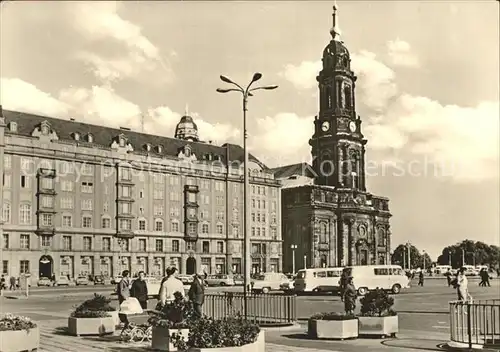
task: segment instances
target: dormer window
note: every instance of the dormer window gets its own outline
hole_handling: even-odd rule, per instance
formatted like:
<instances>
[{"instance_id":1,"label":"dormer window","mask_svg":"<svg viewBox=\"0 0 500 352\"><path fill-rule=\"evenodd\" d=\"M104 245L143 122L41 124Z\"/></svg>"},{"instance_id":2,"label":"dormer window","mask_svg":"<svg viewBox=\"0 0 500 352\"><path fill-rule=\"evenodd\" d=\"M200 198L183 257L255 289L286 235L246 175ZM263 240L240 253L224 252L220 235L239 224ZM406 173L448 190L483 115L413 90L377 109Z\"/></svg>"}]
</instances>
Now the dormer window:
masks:
<instances>
[{"instance_id":1,"label":"dormer window","mask_svg":"<svg viewBox=\"0 0 500 352\"><path fill-rule=\"evenodd\" d=\"M144 147L147 152L150 152L152 148L151 145L152 144L147 143Z\"/></svg>"},{"instance_id":2,"label":"dormer window","mask_svg":"<svg viewBox=\"0 0 500 352\"><path fill-rule=\"evenodd\" d=\"M186 157L190 157L191 155L191 147L188 145L187 144L184 148L184 154Z\"/></svg>"},{"instance_id":3,"label":"dormer window","mask_svg":"<svg viewBox=\"0 0 500 352\"><path fill-rule=\"evenodd\" d=\"M160 154L161 153L163 152L163 146L159 145L157 146L156 147L156 152Z\"/></svg>"},{"instance_id":4,"label":"dormer window","mask_svg":"<svg viewBox=\"0 0 500 352\"><path fill-rule=\"evenodd\" d=\"M208 153L205 155L205 159L209 161L213 160L212 159L212 154Z\"/></svg>"},{"instance_id":5,"label":"dormer window","mask_svg":"<svg viewBox=\"0 0 500 352\"><path fill-rule=\"evenodd\" d=\"M10 122L9 124L9 128L10 132L17 132L17 123L15 122Z\"/></svg>"},{"instance_id":6,"label":"dormer window","mask_svg":"<svg viewBox=\"0 0 500 352\"><path fill-rule=\"evenodd\" d=\"M41 131L42 135L48 135L49 133L50 128L49 124L45 121L41 124Z\"/></svg>"},{"instance_id":7,"label":"dormer window","mask_svg":"<svg viewBox=\"0 0 500 352\"><path fill-rule=\"evenodd\" d=\"M87 142L89 143L93 143L93 135L89 133L88 135L87 133Z\"/></svg>"},{"instance_id":8,"label":"dormer window","mask_svg":"<svg viewBox=\"0 0 500 352\"><path fill-rule=\"evenodd\" d=\"M119 146L121 147L125 147L125 138L121 137L119 139Z\"/></svg>"},{"instance_id":9,"label":"dormer window","mask_svg":"<svg viewBox=\"0 0 500 352\"><path fill-rule=\"evenodd\" d=\"M76 133L73 133L73 137L75 141L79 141L80 139L80 134L78 132L74 132Z\"/></svg>"}]
</instances>

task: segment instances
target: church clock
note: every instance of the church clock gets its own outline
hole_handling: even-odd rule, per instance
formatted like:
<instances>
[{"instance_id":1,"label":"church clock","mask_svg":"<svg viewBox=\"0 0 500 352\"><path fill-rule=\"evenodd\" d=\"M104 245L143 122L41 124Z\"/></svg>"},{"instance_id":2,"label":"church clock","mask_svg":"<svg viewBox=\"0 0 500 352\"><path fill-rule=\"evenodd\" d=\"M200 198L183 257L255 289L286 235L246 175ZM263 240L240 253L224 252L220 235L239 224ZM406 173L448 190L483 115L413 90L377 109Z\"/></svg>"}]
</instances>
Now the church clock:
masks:
<instances>
[{"instance_id":1,"label":"church clock","mask_svg":"<svg viewBox=\"0 0 500 352\"><path fill-rule=\"evenodd\" d=\"M327 132L330 128L330 123L328 121L324 121L321 126L321 130L324 132Z\"/></svg>"},{"instance_id":2,"label":"church clock","mask_svg":"<svg viewBox=\"0 0 500 352\"><path fill-rule=\"evenodd\" d=\"M354 133L356 130L357 129L356 124L354 121L351 121L349 124L349 128L352 133Z\"/></svg>"}]
</instances>

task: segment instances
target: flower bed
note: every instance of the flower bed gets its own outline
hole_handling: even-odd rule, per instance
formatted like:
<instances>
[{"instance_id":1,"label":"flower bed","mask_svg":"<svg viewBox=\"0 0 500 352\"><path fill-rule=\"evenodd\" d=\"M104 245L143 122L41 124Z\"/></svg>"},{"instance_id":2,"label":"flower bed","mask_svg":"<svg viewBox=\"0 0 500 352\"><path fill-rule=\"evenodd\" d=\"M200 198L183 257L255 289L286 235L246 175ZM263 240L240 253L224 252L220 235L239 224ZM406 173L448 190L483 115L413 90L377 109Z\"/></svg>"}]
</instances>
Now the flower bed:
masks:
<instances>
[{"instance_id":1,"label":"flower bed","mask_svg":"<svg viewBox=\"0 0 500 352\"><path fill-rule=\"evenodd\" d=\"M68 319L68 330L70 334L75 336L88 335L101 335L110 334L115 331L117 316L116 309L110 305L111 300L101 295L95 294L92 299L87 300L78 306Z\"/></svg>"},{"instance_id":2,"label":"flower bed","mask_svg":"<svg viewBox=\"0 0 500 352\"><path fill-rule=\"evenodd\" d=\"M378 336L383 337L390 336L395 337L399 330L399 325L397 313L393 310L394 298L390 296L383 289L376 289L375 291L371 291L360 300L361 304L361 312L359 318L359 335L368 336Z\"/></svg>"},{"instance_id":3,"label":"flower bed","mask_svg":"<svg viewBox=\"0 0 500 352\"><path fill-rule=\"evenodd\" d=\"M358 318L352 315L346 315L333 312L334 313L323 313L312 316L308 322L308 335L314 338L323 339L338 339L340 340L358 337Z\"/></svg>"},{"instance_id":4,"label":"flower bed","mask_svg":"<svg viewBox=\"0 0 500 352\"><path fill-rule=\"evenodd\" d=\"M40 337L39 330L35 322L26 317L8 314L0 316L0 351L5 352L11 352L30 351L38 349Z\"/></svg>"}]
</instances>

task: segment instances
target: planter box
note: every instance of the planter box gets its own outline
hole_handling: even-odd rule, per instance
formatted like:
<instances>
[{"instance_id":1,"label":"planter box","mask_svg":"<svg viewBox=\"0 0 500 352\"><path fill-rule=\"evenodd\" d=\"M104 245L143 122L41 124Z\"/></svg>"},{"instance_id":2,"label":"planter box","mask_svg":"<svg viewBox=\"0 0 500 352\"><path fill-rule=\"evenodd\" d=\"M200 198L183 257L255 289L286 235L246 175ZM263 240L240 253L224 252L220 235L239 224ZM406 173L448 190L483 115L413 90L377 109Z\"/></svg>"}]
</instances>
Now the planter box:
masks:
<instances>
[{"instance_id":1,"label":"planter box","mask_svg":"<svg viewBox=\"0 0 500 352\"><path fill-rule=\"evenodd\" d=\"M379 336L383 337L390 336L394 337L398 333L399 329L398 324L398 316L378 317L359 317L359 336Z\"/></svg>"},{"instance_id":2,"label":"planter box","mask_svg":"<svg viewBox=\"0 0 500 352\"><path fill-rule=\"evenodd\" d=\"M264 331L260 331L256 341L253 343L241 346L234 347L212 348L191 348L187 351L192 352L265 352L265 335Z\"/></svg>"},{"instance_id":3,"label":"planter box","mask_svg":"<svg viewBox=\"0 0 500 352\"><path fill-rule=\"evenodd\" d=\"M358 319L351 319L347 320L310 320L308 327L308 332L309 336L319 339L340 339L340 340L358 337L358 330L359 326Z\"/></svg>"},{"instance_id":4,"label":"planter box","mask_svg":"<svg viewBox=\"0 0 500 352\"><path fill-rule=\"evenodd\" d=\"M158 351L177 351L177 348L173 344L171 340L172 334L177 333L181 334L184 338L186 342L189 334L189 329L171 329L159 327L153 327L152 331L152 335L151 348Z\"/></svg>"},{"instance_id":5,"label":"planter box","mask_svg":"<svg viewBox=\"0 0 500 352\"><path fill-rule=\"evenodd\" d=\"M40 336L38 327L31 329L27 330L13 331L4 331L0 332L0 352L13 352L30 351L35 350L39 348L39 344Z\"/></svg>"},{"instance_id":6,"label":"planter box","mask_svg":"<svg viewBox=\"0 0 500 352\"><path fill-rule=\"evenodd\" d=\"M82 318L68 317L68 330L69 334L74 336L89 335L101 335L110 334L114 333L116 327L115 322L115 318L111 316L112 317L94 318Z\"/></svg>"}]
</instances>

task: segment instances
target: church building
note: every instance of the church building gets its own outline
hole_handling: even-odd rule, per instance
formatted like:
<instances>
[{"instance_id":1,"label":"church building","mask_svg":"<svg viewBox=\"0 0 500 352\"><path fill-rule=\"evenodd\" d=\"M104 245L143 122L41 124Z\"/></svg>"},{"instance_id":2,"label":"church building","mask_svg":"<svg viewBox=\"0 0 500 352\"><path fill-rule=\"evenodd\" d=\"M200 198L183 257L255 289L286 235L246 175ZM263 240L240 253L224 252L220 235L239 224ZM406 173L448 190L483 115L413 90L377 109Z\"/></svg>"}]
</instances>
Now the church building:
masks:
<instances>
[{"instance_id":1,"label":"church building","mask_svg":"<svg viewBox=\"0 0 500 352\"><path fill-rule=\"evenodd\" d=\"M367 142L362 132L362 121L356 112L355 91L356 75L351 69L351 61L349 51L340 38L340 32L336 23L337 10L334 5L333 18L332 39L323 51L322 68L317 77L319 93L319 112L314 121L314 133L309 142L312 149L312 166L304 163L280 167L273 170L276 179L280 179L283 183L282 194L283 266L284 271L298 270L304 267L329 267L357 265L382 264L389 263L391 242L389 200L369 193L366 188L365 165L365 150Z\"/></svg>"}]
</instances>

